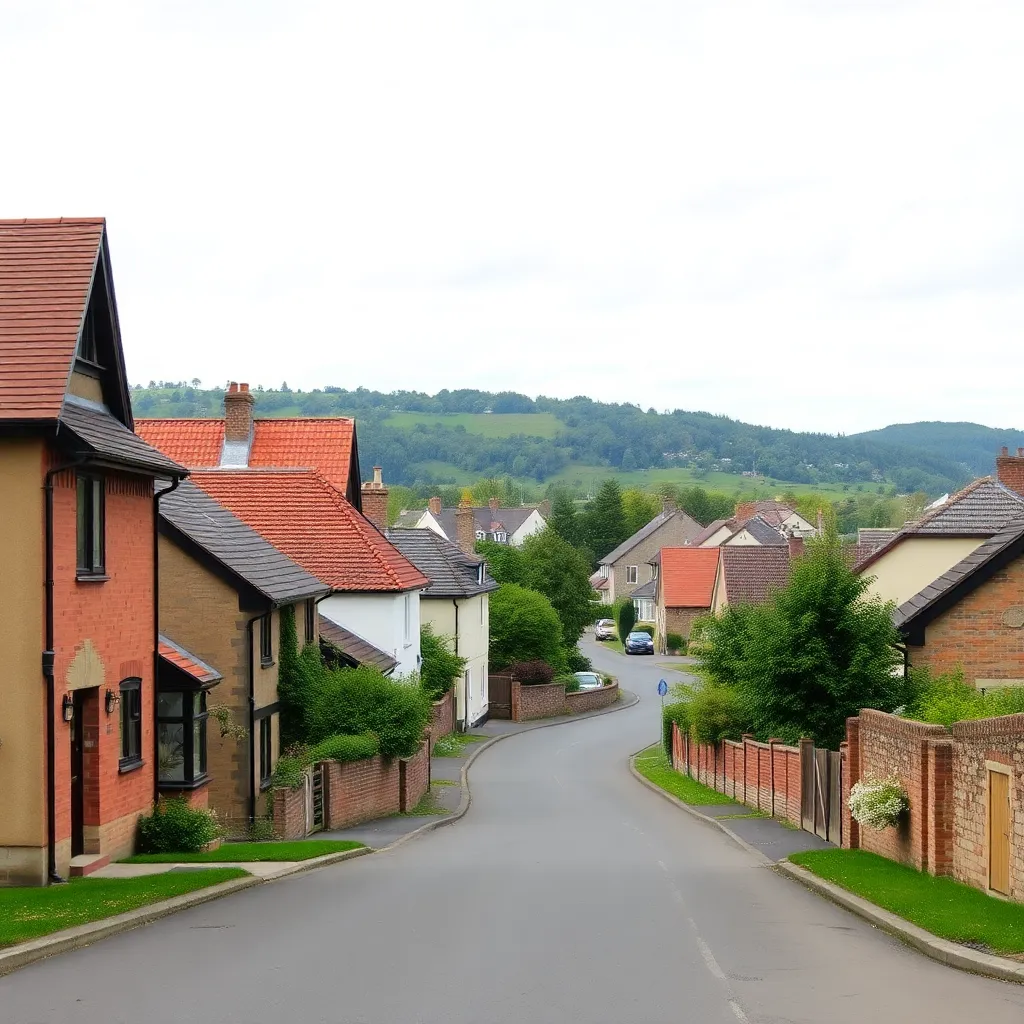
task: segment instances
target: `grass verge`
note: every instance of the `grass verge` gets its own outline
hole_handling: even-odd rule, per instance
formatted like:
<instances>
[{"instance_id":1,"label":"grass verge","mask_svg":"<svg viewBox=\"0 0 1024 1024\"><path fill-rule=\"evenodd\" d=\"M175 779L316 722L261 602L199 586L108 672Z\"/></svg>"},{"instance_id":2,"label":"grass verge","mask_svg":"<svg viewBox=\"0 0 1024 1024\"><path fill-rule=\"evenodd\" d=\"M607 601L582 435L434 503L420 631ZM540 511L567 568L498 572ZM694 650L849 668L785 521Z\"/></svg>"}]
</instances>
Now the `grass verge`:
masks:
<instances>
[{"instance_id":1,"label":"grass verge","mask_svg":"<svg viewBox=\"0 0 1024 1024\"><path fill-rule=\"evenodd\" d=\"M246 872L235 867L173 874L163 874L124 879L73 879L67 884L30 888L0 888L0 948L27 941L58 931L110 917L160 901L246 876Z\"/></svg>"},{"instance_id":2,"label":"grass verge","mask_svg":"<svg viewBox=\"0 0 1024 1024\"><path fill-rule=\"evenodd\" d=\"M452 813L449 809L442 806L439 800L439 794L433 790L433 783L431 789L426 792L415 807L409 811L403 812L401 816L419 816L446 815Z\"/></svg>"},{"instance_id":3,"label":"grass verge","mask_svg":"<svg viewBox=\"0 0 1024 1024\"><path fill-rule=\"evenodd\" d=\"M634 763L637 770L643 777L665 791L686 803L693 805L727 805L735 803L727 797L674 770L660 744L654 744L643 751L637 756Z\"/></svg>"},{"instance_id":4,"label":"grass verge","mask_svg":"<svg viewBox=\"0 0 1024 1024\"><path fill-rule=\"evenodd\" d=\"M624 655L624 648L623 644L620 640L616 639L614 640L605 640L599 641L599 644L604 647Z\"/></svg>"},{"instance_id":5,"label":"grass verge","mask_svg":"<svg viewBox=\"0 0 1024 1024\"><path fill-rule=\"evenodd\" d=\"M1024 905L1002 901L947 877L933 877L866 851L837 849L804 852L791 855L792 862L942 938L994 953L1017 954L1024 952Z\"/></svg>"},{"instance_id":6,"label":"grass verge","mask_svg":"<svg viewBox=\"0 0 1024 1024\"><path fill-rule=\"evenodd\" d=\"M362 847L362 843L353 841L305 840L292 842L274 842L228 843L213 851L196 853L169 853L136 855L125 859L123 863L145 864L164 863L212 863L278 861L302 861Z\"/></svg>"},{"instance_id":7,"label":"grass verge","mask_svg":"<svg viewBox=\"0 0 1024 1024\"><path fill-rule=\"evenodd\" d=\"M488 736L469 733L459 733L455 732L442 737L437 740L432 751L432 757L460 757L464 755L466 746L486 740Z\"/></svg>"}]
</instances>

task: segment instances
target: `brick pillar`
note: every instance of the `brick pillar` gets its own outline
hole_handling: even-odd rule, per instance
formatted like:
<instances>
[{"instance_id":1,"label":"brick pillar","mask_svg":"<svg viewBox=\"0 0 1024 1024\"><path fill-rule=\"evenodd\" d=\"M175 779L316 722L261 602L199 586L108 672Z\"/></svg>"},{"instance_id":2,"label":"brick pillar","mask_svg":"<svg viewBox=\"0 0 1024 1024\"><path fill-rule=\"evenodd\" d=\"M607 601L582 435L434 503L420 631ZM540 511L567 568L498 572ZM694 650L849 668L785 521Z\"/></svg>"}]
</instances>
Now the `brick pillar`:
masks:
<instances>
[{"instance_id":1,"label":"brick pillar","mask_svg":"<svg viewBox=\"0 0 1024 1024\"><path fill-rule=\"evenodd\" d=\"M441 498L438 496L434 496L429 499L428 504L428 509L434 517L440 516L442 508Z\"/></svg>"},{"instance_id":2,"label":"brick pillar","mask_svg":"<svg viewBox=\"0 0 1024 1024\"><path fill-rule=\"evenodd\" d=\"M378 466L373 467L374 476L372 481L363 482L361 496L362 510L364 517L382 532L387 528L388 500L389 492L382 479L382 468Z\"/></svg>"},{"instance_id":3,"label":"brick pillar","mask_svg":"<svg viewBox=\"0 0 1024 1024\"><path fill-rule=\"evenodd\" d=\"M953 776L953 746L951 740L929 739L927 765L929 801L928 814L928 835L927 856L924 869L933 875L947 875L952 873L954 833Z\"/></svg>"},{"instance_id":4,"label":"brick pillar","mask_svg":"<svg viewBox=\"0 0 1024 1024\"><path fill-rule=\"evenodd\" d=\"M860 721L857 717L847 718L847 741L839 747L843 756L842 771L842 848L853 849L860 849L860 826L851 816L849 808L849 796L852 788L861 778Z\"/></svg>"},{"instance_id":5,"label":"brick pillar","mask_svg":"<svg viewBox=\"0 0 1024 1024\"><path fill-rule=\"evenodd\" d=\"M468 554L473 554L475 550L476 535L475 516L473 509L470 505L468 498L463 498L459 508L455 511L456 531L455 542L462 551Z\"/></svg>"},{"instance_id":6,"label":"brick pillar","mask_svg":"<svg viewBox=\"0 0 1024 1024\"><path fill-rule=\"evenodd\" d=\"M225 441L248 441L252 435L254 397L249 390L249 384L231 382L228 391L224 396L225 416Z\"/></svg>"},{"instance_id":7,"label":"brick pillar","mask_svg":"<svg viewBox=\"0 0 1024 1024\"><path fill-rule=\"evenodd\" d=\"M511 720L516 721L520 721L521 684L516 680L513 679L511 683Z\"/></svg>"},{"instance_id":8,"label":"brick pillar","mask_svg":"<svg viewBox=\"0 0 1024 1024\"><path fill-rule=\"evenodd\" d=\"M1024 494L1024 449L1018 448L1015 455L1010 455L1007 447L1002 447L1000 456L996 459L997 478L1003 485L1020 494Z\"/></svg>"},{"instance_id":9,"label":"brick pillar","mask_svg":"<svg viewBox=\"0 0 1024 1024\"><path fill-rule=\"evenodd\" d=\"M814 745L813 740L804 737L799 740L801 790L800 794L801 814L801 826L803 823L803 814L802 810L804 801L803 786L803 781L807 776L807 770L805 767L809 760L813 765L814 751Z\"/></svg>"}]
</instances>

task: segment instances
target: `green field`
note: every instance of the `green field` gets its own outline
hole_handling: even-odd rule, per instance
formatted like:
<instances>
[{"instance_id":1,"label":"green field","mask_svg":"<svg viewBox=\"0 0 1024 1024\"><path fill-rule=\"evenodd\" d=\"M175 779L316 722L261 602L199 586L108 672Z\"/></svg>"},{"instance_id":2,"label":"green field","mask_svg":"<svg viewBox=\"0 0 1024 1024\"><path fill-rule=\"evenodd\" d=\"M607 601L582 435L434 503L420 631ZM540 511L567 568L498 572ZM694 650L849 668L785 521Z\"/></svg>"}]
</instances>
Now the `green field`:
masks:
<instances>
[{"instance_id":1,"label":"green field","mask_svg":"<svg viewBox=\"0 0 1024 1024\"><path fill-rule=\"evenodd\" d=\"M463 427L469 432L492 438L502 438L517 435L525 435L549 439L554 438L563 425L552 413L494 414L472 414L468 413L438 414L411 412L396 412L388 416L383 422L386 426L398 429L410 429L418 424L438 425L450 428Z\"/></svg>"}]
</instances>

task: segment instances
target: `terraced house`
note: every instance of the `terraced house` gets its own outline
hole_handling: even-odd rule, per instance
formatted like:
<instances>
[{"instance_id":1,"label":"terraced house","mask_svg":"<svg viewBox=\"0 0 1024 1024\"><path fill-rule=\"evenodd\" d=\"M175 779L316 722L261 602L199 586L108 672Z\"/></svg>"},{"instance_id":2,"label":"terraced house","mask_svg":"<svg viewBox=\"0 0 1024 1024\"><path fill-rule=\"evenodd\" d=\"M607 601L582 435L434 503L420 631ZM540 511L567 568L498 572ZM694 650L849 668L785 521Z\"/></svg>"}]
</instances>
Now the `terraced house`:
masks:
<instances>
[{"instance_id":1,"label":"terraced house","mask_svg":"<svg viewBox=\"0 0 1024 1024\"><path fill-rule=\"evenodd\" d=\"M0 221L0 543L5 548L0 571L0 639L5 657L0 683L0 884L38 884L88 870L131 851L138 816L151 808L155 797L157 756L154 714L156 683L156 477L175 482L187 472L171 458L145 444L134 432L105 224L102 219Z\"/></svg>"}]
</instances>

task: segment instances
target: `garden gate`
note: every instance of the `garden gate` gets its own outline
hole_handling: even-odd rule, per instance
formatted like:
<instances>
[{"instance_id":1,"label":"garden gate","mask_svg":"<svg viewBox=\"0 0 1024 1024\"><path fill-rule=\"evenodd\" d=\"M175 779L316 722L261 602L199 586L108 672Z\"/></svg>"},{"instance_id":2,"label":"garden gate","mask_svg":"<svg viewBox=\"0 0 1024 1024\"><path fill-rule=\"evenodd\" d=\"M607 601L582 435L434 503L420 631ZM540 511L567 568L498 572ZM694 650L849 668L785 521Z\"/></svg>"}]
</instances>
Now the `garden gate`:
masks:
<instances>
[{"instance_id":1,"label":"garden gate","mask_svg":"<svg viewBox=\"0 0 1024 1024\"><path fill-rule=\"evenodd\" d=\"M801 813L803 829L816 835L835 845L842 845L842 760L840 752L816 748L808 744L801 759Z\"/></svg>"}]
</instances>

